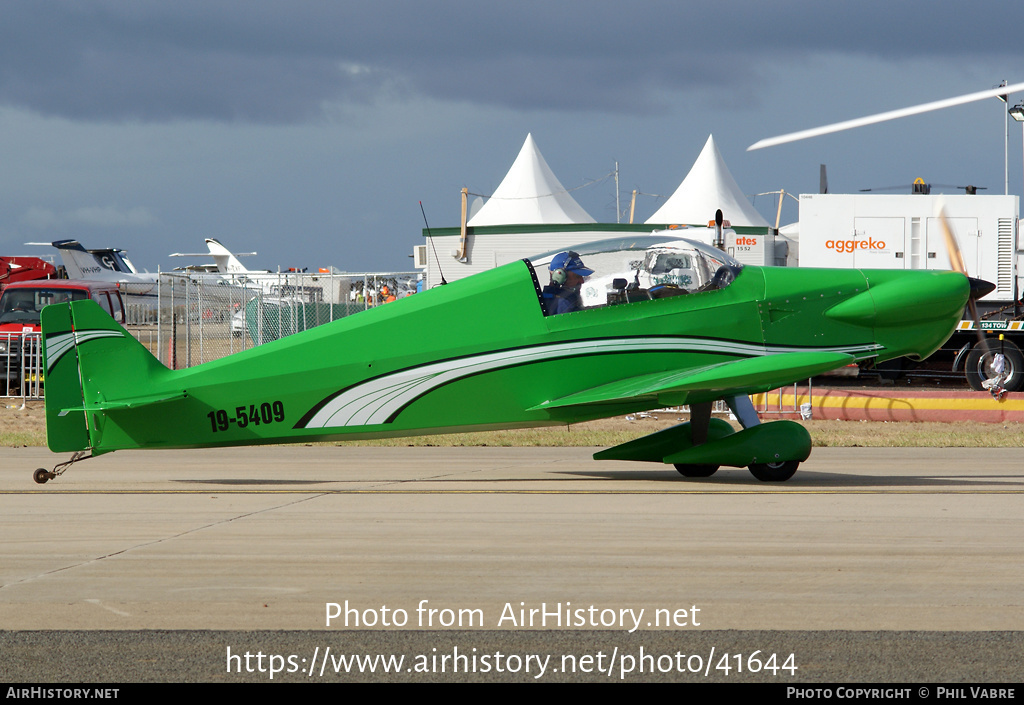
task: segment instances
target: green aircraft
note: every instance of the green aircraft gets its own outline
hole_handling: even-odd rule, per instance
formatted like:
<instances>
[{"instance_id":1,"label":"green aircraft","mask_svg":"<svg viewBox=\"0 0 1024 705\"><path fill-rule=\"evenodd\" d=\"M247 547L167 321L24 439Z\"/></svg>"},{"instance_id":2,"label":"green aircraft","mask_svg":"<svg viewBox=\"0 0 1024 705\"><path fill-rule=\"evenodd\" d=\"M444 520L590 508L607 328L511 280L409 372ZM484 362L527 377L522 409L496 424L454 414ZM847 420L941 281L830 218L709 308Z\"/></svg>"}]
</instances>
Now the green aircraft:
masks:
<instances>
[{"instance_id":1,"label":"green aircraft","mask_svg":"<svg viewBox=\"0 0 1024 705\"><path fill-rule=\"evenodd\" d=\"M70 461L34 472L37 483L54 478L78 460L122 449L193 448L374 438L567 424L669 406L690 405L691 421L597 453L594 458L670 463L684 476L709 476L721 466L746 467L761 481L786 481L811 452L810 436L800 424L785 419L760 424L747 397L856 362L930 355L951 335L976 282L957 272L876 270L802 269L744 266L712 247L689 241L693 286L631 287L624 278L614 281L604 304L554 316L539 279L549 275L524 259L190 369L170 370L90 300L50 306L42 312L46 382L47 445L54 452L74 452ZM713 401L725 398L737 411L742 431L711 415Z\"/></svg>"}]
</instances>

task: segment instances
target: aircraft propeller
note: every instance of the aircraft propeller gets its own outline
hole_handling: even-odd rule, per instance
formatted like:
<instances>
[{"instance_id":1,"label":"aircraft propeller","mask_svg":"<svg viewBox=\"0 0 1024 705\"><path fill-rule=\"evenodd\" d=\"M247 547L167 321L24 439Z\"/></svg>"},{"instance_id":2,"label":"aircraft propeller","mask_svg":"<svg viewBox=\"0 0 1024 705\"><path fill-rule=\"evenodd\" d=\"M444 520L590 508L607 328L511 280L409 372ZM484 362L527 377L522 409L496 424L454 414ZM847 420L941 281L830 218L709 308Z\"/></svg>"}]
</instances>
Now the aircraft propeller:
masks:
<instances>
[{"instance_id":1,"label":"aircraft propeller","mask_svg":"<svg viewBox=\"0 0 1024 705\"><path fill-rule=\"evenodd\" d=\"M940 206L938 216L942 229L949 258L952 269L967 276L970 286L970 293L968 301L968 309L978 337L978 349L982 351L982 356L986 358L991 354L992 358L990 365L996 377L985 380L981 384L997 399L1003 399L1007 393L1003 385L1006 379L1005 356L993 350L983 331L976 301L997 288L991 282L971 277L968 271L957 240L951 228L943 207Z\"/></svg>"}]
</instances>

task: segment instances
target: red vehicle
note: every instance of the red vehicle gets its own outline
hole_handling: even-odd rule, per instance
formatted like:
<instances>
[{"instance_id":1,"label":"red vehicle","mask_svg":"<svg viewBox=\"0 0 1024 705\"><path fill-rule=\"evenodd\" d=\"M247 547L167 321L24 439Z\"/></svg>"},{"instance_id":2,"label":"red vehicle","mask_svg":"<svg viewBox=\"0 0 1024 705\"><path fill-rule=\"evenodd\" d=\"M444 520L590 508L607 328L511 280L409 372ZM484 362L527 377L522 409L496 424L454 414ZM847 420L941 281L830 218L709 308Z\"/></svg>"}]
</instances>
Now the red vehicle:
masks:
<instances>
[{"instance_id":1,"label":"red vehicle","mask_svg":"<svg viewBox=\"0 0 1024 705\"><path fill-rule=\"evenodd\" d=\"M13 388L27 395L26 389L33 388L38 392L43 380L40 347L40 312L46 305L90 298L94 300L117 321L123 325L125 318L124 302L115 282L72 280L36 280L9 284L0 296L0 395Z\"/></svg>"},{"instance_id":2,"label":"red vehicle","mask_svg":"<svg viewBox=\"0 0 1024 705\"><path fill-rule=\"evenodd\" d=\"M44 279L56 277L57 271L53 265L38 257L16 256L10 257L0 256L0 290L10 284L21 281Z\"/></svg>"}]
</instances>

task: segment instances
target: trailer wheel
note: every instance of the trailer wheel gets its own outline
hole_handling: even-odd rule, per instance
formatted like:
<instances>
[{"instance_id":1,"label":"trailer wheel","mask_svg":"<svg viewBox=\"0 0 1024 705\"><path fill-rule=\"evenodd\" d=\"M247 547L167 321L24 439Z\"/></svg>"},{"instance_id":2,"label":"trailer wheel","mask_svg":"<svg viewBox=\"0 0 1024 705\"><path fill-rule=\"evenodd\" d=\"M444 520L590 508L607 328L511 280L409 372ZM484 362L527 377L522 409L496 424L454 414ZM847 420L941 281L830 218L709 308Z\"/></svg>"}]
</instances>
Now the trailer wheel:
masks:
<instances>
[{"instance_id":1,"label":"trailer wheel","mask_svg":"<svg viewBox=\"0 0 1024 705\"><path fill-rule=\"evenodd\" d=\"M1008 374L1003 386L1006 390L1012 392L1020 391L1024 386L1024 356L1016 345L1008 340L986 340L975 345L968 355L965 364L965 371L967 382L972 389L978 391L987 391L982 383L997 376L991 367L995 355L1001 352L1005 358L1005 364Z\"/></svg>"}]
</instances>

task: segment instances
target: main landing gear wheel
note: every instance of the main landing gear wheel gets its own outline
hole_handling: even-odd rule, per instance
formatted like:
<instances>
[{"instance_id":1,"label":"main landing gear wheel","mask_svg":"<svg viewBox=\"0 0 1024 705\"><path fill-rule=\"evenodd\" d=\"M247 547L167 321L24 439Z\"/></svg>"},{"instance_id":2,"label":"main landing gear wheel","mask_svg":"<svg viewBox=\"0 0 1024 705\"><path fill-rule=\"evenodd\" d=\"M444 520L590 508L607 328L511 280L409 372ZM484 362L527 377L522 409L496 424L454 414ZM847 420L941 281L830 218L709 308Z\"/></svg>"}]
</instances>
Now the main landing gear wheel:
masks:
<instances>
[{"instance_id":1,"label":"main landing gear wheel","mask_svg":"<svg viewBox=\"0 0 1024 705\"><path fill-rule=\"evenodd\" d=\"M795 473L800 463L799 461L785 461L776 463L750 464L749 469L756 479L765 482L781 482L790 479Z\"/></svg>"},{"instance_id":2,"label":"main landing gear wheel","mask_svg":"<svg viewBox=\"0 0 1024 705\"><path fill-rule=\"evenodd\" d=\"M679 473L685 477L697 478L698 477L710 477L719 469L719 465L689 464L674 464L674 466Z\"/></svg>"},{"instance_id":3,"label":"main landing gear wheel","mask_svg":"<svg viewBox=\"0 0 1024 705\"><path fill-rule=\"evenodd\" d=\"M33 478L36 483L40 484L44 484L50 479L56 476L49 471L44 468L39 468L34 471Z\"/></svg>"}]
</instances>

